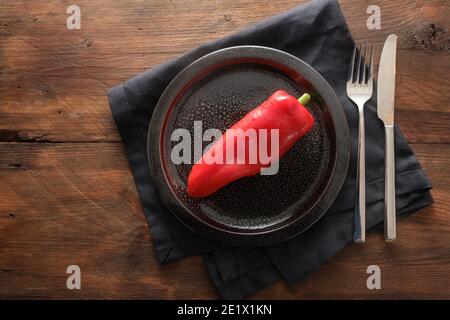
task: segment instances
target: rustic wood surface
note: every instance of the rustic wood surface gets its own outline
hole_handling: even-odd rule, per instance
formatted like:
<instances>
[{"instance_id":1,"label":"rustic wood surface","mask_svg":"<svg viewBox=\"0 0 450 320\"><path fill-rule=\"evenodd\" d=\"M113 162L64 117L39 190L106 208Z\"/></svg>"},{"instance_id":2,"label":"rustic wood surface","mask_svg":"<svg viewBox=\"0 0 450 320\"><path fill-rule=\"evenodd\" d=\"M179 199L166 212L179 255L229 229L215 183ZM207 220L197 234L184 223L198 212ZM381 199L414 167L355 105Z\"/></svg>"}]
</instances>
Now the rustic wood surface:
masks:
<instances>
[{"instance_id":1,"label":"rustic wood surface","mask_svg":"<svg viewBox=\"0 0 450 320\"><path fill-rule=\"evenodd\" d=\"M192 257L160 267L155 259L153 245L121 142L112 119L105 93L107 89L144 70L208 41L230 34L264 18L280 13L302 2L297 0L241 1L224 0L76 1L81 8L81 30L66 30L66 9L73 1L22 1L6 0L0 2L0 298L218 298L200 257ZM378 55L386 35L393 32L399 35L396 113L397 121L433 183L435 203L412 216L402 219L398 226L399 240L386 245L380 232L370 232L366 246L350 245L328 263L310 275L304 282L290 288L280 282L256 294L252 298L450 298L450 109L449 2L444 0L400 1L382 1L344 0L341 4L354 38L375 41ZM382 269L382 290L368 290L366 286L366 267L377 263ZM66 289L66 267L73 263L82 268L82 290ZM371 3L381 7L382 30L366 29L367 8Z\"/></svg>"}]
</instances>

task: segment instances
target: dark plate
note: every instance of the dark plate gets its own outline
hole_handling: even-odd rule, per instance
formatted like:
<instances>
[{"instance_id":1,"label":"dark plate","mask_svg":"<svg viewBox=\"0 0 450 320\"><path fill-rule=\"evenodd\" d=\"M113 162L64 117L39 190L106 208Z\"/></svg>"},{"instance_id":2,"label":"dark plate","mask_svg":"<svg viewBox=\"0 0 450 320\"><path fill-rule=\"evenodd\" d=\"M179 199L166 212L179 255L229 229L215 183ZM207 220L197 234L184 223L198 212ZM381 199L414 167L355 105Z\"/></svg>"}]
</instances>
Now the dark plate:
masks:
<instances>
[{"instance_id":1,"label":"dark plate","mask_svg":"<svg viewBox=\"0 0 450 320\"><path fill-rule=\"evenodd\" d=\"M336 95L327 82L310 66L301 60L284 52L270 48L254 46L241 46L220 50L207 55L194 62L177 75L163 93L153 114L148 137L148 151L151 174L162 200L181 221L199 234L216 241L235 246L259 246L278 243L304 231L319 219L334 201L343 183L347 170L349 158L349 134L345 115ZM171 141L171 133L178 128L187 128L193 136L193 120L203 120L203 130L217 128L223 131L265 100L277 89L283 89L297 97L306 91L314 97L307 106L317 120L312 130L296 144L280 161L279 173L270 177L258 175L235 181L207 198L197 199L190 198L186 193L187 179L192 165L174 165L169 157L175 143Z\"/></svg>"}]
</instances>

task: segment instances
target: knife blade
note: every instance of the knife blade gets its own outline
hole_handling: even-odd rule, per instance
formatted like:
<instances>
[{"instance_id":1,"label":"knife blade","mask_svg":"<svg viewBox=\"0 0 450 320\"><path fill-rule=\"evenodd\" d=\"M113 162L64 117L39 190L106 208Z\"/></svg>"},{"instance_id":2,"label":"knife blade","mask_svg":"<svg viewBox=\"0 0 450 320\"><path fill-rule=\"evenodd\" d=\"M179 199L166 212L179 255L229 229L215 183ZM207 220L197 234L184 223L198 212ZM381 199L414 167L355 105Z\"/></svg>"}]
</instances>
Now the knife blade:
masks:
<instances>
[{"instance_id":1,"label":"knife blade","mask_svg":"<svg viewBox=\"0 0 450 320\"><path fill-rule=\"evenodd\" d=\"M394 108L395 88L396 66L396 58L397 36L393 34L390 34L384 44L381 56L378 75L377 101L378 103L377 109L378 117L383 121L385 125L394 125Z\"/></svg>"},{"instance_id":2,"label":"knife blade","mask_svg":"<svg viewBox=\"0 0 450 320\"><path fill-rule=\"evenodd\" d=\"M377 102L377 113L379 118L384 122L385 130L385 195L384 226L384 235L386 241L392 241L396 239L396 209L395 198L396 194L395 187L395 171L394 128L394 110L395 92L396 58L397 36L391 33L388 37L383 47L379 68L378 79Z\"/></svg>"}]
</instances>

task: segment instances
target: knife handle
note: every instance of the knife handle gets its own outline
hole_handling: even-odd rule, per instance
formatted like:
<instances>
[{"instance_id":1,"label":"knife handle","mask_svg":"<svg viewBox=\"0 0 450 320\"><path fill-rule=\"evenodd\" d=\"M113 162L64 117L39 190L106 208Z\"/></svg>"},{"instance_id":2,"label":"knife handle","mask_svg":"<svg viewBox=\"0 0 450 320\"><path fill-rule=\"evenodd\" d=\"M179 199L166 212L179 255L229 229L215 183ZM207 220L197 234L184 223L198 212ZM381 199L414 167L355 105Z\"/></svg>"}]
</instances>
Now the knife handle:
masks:
<instances>
[{"instance_id":1,"label":"knife handle","mask_svg":"<svg viewBox=\"0 0 450 320\"><path fill-rule=\"evenodd\" d=\"M392 241L396 239L396 208L395 199L396 195L395 186L395 161L394 138L394 126L385 126L385 139L386 137L385 154L385 206L384 219L385 217L384 225L385 241Z\"/></svg>"}]
</instances>

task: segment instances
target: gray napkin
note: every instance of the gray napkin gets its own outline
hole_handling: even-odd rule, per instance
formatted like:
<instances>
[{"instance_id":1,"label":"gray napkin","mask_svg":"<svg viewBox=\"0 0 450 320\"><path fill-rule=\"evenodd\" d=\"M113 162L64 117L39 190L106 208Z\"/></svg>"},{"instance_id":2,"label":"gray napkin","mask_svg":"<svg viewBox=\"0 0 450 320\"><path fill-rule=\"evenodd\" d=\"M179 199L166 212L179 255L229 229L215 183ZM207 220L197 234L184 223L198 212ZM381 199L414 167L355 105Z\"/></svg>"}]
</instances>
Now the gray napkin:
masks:
<instances>
[{"instance_id":1,"label":"gray napkin","mask_svg":"<svg viewBox=\"0 0 450 320\"><path fill-rule=\"evenodd\" d=\"M114 119L125 146L128 158L153 238L159 262L164 263L193 254L202 254L210 276L220 295L224 298L236 299L245 297L281 279L291 283L297 282L334 255L352 240L353 221L356 187L357 109L348 99L345 92L345 81L354 43L337 1L329 0L317 0L295 8L283 14L271 18L233 35L201 46L173 60L153 68L111 89L108 93L109 100ZM335 202L321 220L301 235L281 244L264 248L228 248L200 237L180 223L170 212L160 200L151 179L146 158L147 131L153 110L160 96L173 77L191 62L212 51L235 45L260 45L281 49L302 59L314 67L332 85L340 99L347 117L352 141L350 166L343 188ZM384 130L376 115L376 103L373 99L366 106L366 116L367 172L367 225L369 229L381 224L383 217L384 175ZM432 199L429 191L431 184L398 128L396 128L397 214L404 214L413 212L431 203Z\"/></svg>"}]
</instances>

